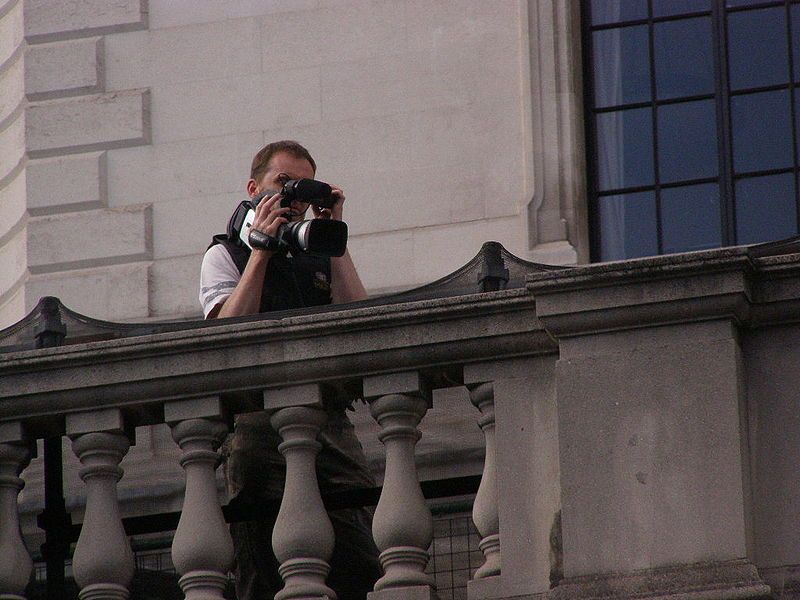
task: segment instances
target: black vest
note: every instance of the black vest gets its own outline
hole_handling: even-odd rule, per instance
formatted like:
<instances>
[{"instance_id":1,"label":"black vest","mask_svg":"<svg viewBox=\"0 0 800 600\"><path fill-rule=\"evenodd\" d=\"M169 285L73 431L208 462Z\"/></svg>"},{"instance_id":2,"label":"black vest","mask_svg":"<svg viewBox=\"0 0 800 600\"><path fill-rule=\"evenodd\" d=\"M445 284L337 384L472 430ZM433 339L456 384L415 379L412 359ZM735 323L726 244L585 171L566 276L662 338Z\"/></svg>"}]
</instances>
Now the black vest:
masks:
<instances>
[{"instance_id":1,"label":"black vest","mask_svg":"<svg viewBox=\"0 0 800 600\"><path fill-rule=\"evenodd\" d=\"M259 312L266 312L313 306L326 305L331 303L331 271L330 258L313 256L301 253L295 256L273 255L269 260L263 285ZM216 244L222 244L228 252L241 275L244 270L250 255L250 250L239 243L230 241L226 234L215 235L209 248Z\"/></svg>"}]
</instances>

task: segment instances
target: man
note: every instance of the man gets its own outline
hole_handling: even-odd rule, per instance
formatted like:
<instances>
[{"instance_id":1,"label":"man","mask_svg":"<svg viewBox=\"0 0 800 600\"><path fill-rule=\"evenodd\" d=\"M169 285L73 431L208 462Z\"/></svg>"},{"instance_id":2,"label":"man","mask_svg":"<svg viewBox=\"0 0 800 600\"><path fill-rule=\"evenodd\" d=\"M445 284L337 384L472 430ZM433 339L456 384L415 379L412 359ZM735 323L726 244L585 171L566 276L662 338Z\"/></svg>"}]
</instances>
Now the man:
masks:
<instances>
[{"instance_id":1,"label":"man","mask_svg":"<svg viewBox=\"0 0 800 600\"><path fill-rule=\"evenodd\" d=\"M324 258L301 255L294 256L263 249L249 249L226 235L217 235L205 255L201 269L200 299L206 318L230 317L269 311L360 300L367 296L348 251L342 257ZM237 417L235 432L230 440L226 471L230 496L248 504L281 498L285 476L285 462L277 450L281 438L269 424L268 415L257 413ZM281 224L303 219L310 205L295 200L290 207L280 208L280 192L285 181L315 177L316 163L304 147L294 141L281 141L266 145L254 157L246 189L250 198L268 192L257 207L252 228L274 237ZM377 549L372 538L370 514L362 509L329 512L337 536L328 582L342 600L365 598L381 573ZM328 422L319 436L323 446L316 463L322 492L374 486L361 446L345 413L345 406L327 406ZM241 600L270 599L282 586L271 544L272 522L238 522L231 526L236 552L235 568L237 597ZM311 206L315 218L342 220L345 197L341 189L332 185L332 195L337 201L330 210Z\"/></svg>"}]
</instances>

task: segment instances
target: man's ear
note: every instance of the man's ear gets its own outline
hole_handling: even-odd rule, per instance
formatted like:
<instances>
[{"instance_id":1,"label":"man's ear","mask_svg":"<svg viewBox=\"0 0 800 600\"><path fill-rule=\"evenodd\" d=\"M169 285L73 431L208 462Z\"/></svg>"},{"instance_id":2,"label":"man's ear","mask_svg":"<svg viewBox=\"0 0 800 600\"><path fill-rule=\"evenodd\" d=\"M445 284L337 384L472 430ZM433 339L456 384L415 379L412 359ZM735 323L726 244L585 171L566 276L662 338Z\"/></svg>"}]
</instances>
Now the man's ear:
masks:
<instances>
[{"instance_id":1,"label":"man's ear","mask_svg":"<svg viewBox=\"0 0 800 600\"><path fill-rule=\"evenodd\" d=\"M253 198L258 192L258 186L257 182L253 179L249 179L246 185L246 190L250 198Z\"/></svg>"}]
</instances>

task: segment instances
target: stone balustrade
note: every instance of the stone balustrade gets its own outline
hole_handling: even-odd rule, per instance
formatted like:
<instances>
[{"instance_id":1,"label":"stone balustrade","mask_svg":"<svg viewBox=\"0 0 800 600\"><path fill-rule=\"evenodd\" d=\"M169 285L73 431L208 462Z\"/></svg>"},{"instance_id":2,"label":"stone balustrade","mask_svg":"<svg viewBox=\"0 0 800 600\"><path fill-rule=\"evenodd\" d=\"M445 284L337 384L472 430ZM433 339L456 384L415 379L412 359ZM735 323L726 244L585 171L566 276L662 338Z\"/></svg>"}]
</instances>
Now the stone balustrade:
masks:
<instances>
[{"instance_id":1,"label":"stone balustrade","mask_svg":"<svg viewBox=\"0 0 800 600\"><path fill-rule=\"evenodd\" d=\"M236 413L268 410L287 463L286 486L272 542L285 584L278 599L336 597L326 582L334 539L313 466L328 397L364 398L369 404L385 451L384 480L372 527L384 572L370 599L437 598L435 580L425 572L432 535L431 513L422 494L416 466L419 432L440 388L465 386L473 406L464 404L485 436L485 464L472 511L485 560L468 584L469 599L555 597L671 597L758 598L780 589L786 598L797 592L791 577L800 561L796 467L800 452L795 390L800 386L800 254L755 257L742 248L530 274L525 288L384 305L193 324L166 330L0 354L0 598L22 598L32 565L17 522L17 497L35 439L67 435L81 466L86 505L72 566L82 599L128 598L134 566L117 496L121 460L135 440L135 427L167 422L179 448L186 495L171 552L186 599L221 598L234 553L214 483L220 444Z\"/></svg>"}]
</instances>

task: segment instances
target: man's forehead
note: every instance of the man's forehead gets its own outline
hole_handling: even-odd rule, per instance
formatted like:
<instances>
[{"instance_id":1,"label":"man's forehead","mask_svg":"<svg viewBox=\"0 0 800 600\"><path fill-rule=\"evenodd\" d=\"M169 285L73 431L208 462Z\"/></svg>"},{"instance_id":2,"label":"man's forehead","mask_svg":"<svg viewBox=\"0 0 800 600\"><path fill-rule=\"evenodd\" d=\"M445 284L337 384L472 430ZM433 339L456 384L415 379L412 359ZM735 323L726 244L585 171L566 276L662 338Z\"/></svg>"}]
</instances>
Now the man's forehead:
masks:
<instances>
[{"instance_id":1,"label":"man's forehead","mask_svg":"<svg viewBox=\"0 0 800 600\"><path fill-rule=\"evenodd\" d=\"M314 170L310 162L305 158L296 156L288 152L282 151L275 154L270 160L268 166L268 171L281 171L289 173L293 171L309 172L313 174Z\"/></svg>"}]
</instances>

